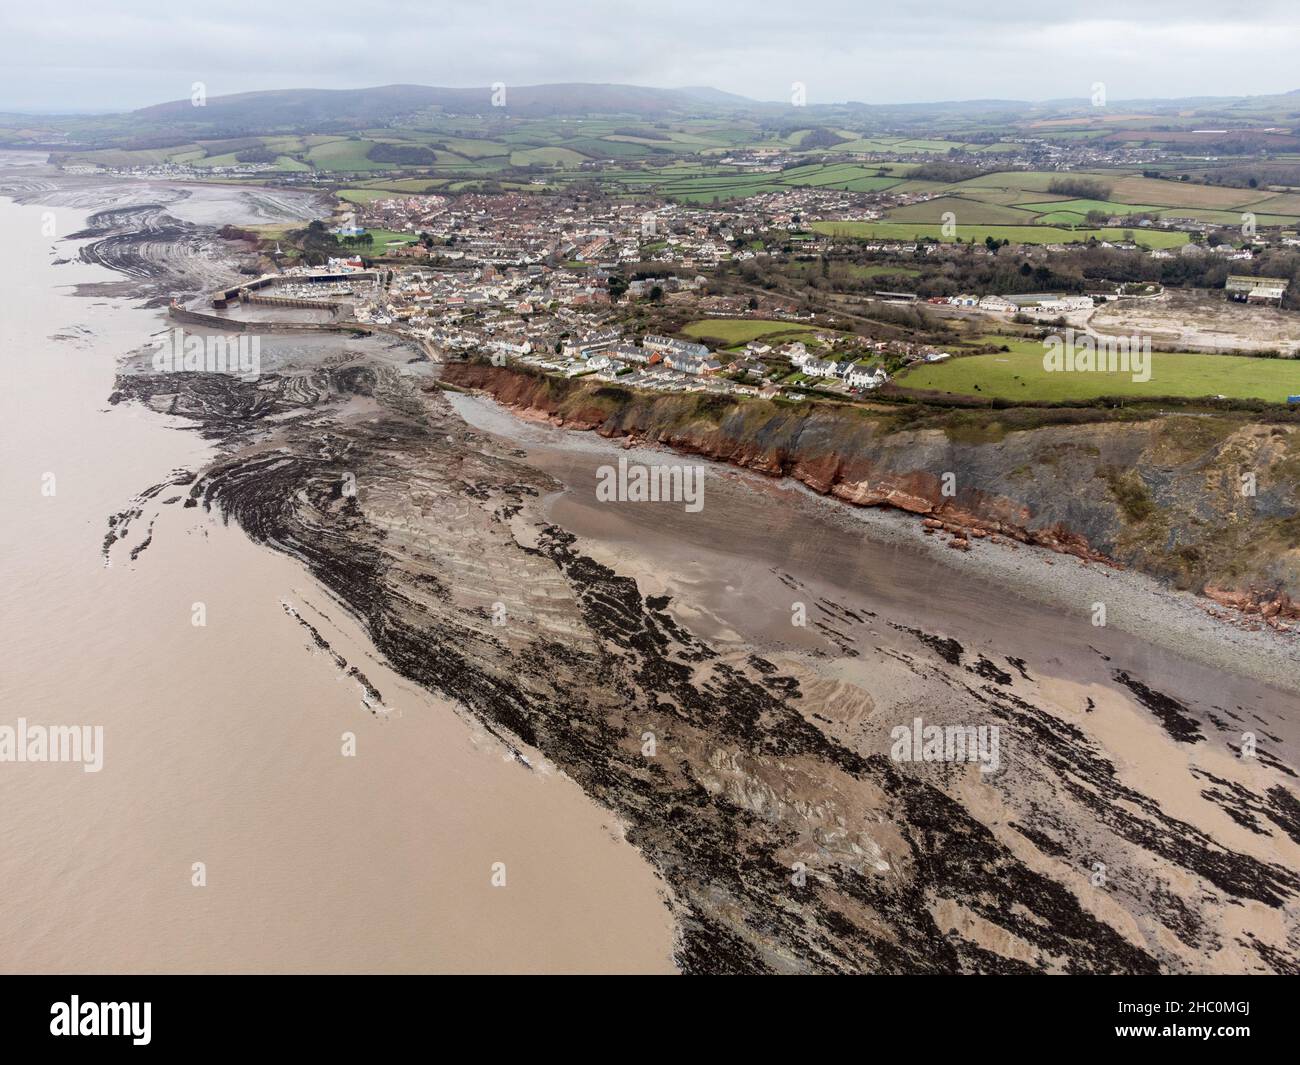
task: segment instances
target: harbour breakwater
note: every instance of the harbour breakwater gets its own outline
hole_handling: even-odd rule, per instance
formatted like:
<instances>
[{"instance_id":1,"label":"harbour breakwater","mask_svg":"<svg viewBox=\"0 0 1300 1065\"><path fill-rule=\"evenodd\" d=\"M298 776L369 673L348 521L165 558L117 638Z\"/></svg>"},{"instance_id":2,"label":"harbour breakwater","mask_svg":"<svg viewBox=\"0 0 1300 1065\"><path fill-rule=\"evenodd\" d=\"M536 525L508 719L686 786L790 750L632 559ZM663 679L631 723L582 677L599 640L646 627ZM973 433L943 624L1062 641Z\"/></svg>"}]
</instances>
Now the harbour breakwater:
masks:
<instances>
[{"instance_id":1,"label":"harbour breakwater","mask_svg":"<svg viewBox=\"0 0 1300 1065\"><path fill-rule=\"evenodd\" d=\"M191 309L173 301L168 306L168 317L175 322L224 331L247 333L288 333L303 332L368 333L380 328L359 323L319 322L285 322L239 319Z\"/></svg>"},{"instance_id":2,"label":"harbour breakwater","mask_svg":"<svg viewBox=\"0 0 1300 1065\"><path fill-rule=\"evenodd\" d=\"M283 322L260 320L237 319L185 307L173 299L168 305L168 317L178 323L231 332L264 334L327 333L355 336L381 334L397 338L407 343L433 361L442 361L442 352L428 340L412 336L409 332L388 325L350 321L310 322Z\"/></svg>"}]
</instances>

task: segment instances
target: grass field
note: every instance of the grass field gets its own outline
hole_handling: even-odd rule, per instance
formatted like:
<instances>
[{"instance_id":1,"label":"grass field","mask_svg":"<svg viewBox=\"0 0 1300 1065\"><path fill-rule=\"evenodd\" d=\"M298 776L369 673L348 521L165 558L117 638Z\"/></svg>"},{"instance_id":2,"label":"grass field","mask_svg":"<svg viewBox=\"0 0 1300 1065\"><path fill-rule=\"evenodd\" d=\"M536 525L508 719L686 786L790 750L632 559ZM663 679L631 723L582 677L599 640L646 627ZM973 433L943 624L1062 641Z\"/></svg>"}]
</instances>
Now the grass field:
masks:
<instances>
[{"instance_id":1,"label":"grass field","mask_svg":"<svg viewBox=\"0 0 1300 1065\"><path fill-rule=\"evenodd\" d=\"M1034 223L1037 212L956 196L943 196L894 209L888 213L887 220L901 222L919 222L925 224L941 225L945 213L952 213L959 225L1028 225Z\"/></svg>"},{"instance_id":2,"label":"grass field","mask_svg":"<svg viewBox=\"0 0 1300 1065\"><path fill-rule=\"evenodd\" d=\"M358 189L341 189L337 194L339 198L348 202L360 205L370 204L378 200L400 198L402 194L397 192L389 192L372 189Z\"/></svg>"},{"instance_id":3,"label":"grass field","mask_svg":"<svg viewBox=\"0 0 1300 1065\"><path fill-rule=\"evenodd\" d=\"M382 229L371 229L366 231L373 239L373 243L367 247L359 249L365 252L377 253L382 251L387 245L394 242L404 244L414 243L419 239L417 234L405 233Z\"/></svg>"},{"instance_id":4,"label":"grass field","mask_svg":"<svg viewBox=\"0 0 1300 1065\"><path fill-rule=\"evenodd\" d=\"M1032 171L1010 171L986 173L951 186L952 191L961 192L981 188L1007 188L1041 192L1047 192L1050 184L1061 179L1063 175L1058 172ZM1077 175L1073 174L1069 176L1080 176L1091 177L1091 175Z\"/></svg>"},{"instance_id":5,"label":"grass field","mask_svg":"<svg viewBox=\"0 0 1300 1065\"><path fill-rule=\"evenodd\" d=\"M726 345L742 344L761 338L774 338L783 341L792 341L800 339L810 339L818 332L832 332L828 330L816 330L796 323L757 319L705 319L687 323L682 330L684 334L700 341L712 341Z\"/></svg>"},{"instance_id":6,"label":"grass field","mask_svg":"<svg viewBox=\"0 0 1300 1065\"><path fill-rule=\"evenodd\" d=\"M359 182L356 187L360 189L385 191L400 194L411 194L424 192L431 187L436 189L448 183L446 178L419 177L407 179L372 179Z\"/></svg>"},{"instance_id":7,"label":"grass field","mask_svg":"<svg viewBox=\"0 0 1300 1065\"><path fill-rule=\"evenodd\" d=\"M512 152L510 156L511 165L524 166L535 164L549 166L571 166L583 163L586 156L565 147L540 147Z\"/></svg>"},{"instance_id":8,"label":"grass field","mask_svg":"<svg viewBox=\"0 0 1300 1065\"><path fill-rule=\"evenodd\" d=\"M309 162L319 169L329 171L373 171L393 169L394 164L372 161L366 155L377 142L362 140L350 140L333 141L316 146L309 151L306 157Z\"/></svg>"},{"instance_id":9,"label":"grass field","mask_svg":"<svg viewBox=\"0 0 1300 1065\"><path fill-rule=\"evenodd\" d=\"M1288 395L1300 394L1300 361L1200 354L1152 352L1150 381L1134 382L1131 374L1102 372L1047 372L1043 365L1044 347L1041 341L996 336L984 338L986 342L1006 345L1011 351L949 359L946 363L917 365L896 380L903 387L1003 399L1035 401L1087 400L1105 395L1140 397L1173 396L1195 398L1219 395L1241 399L1251 398L1284 403Z\"/></svg>"},{"instance_id":10,"label":"grass field","mask_svg":"<svg viewBox=\"0 0 1300 1065\"><path fill-rule=\"evenodd\" d=\"M474 138L440 137L440 142L445 144L450 151L465 158L472 159L509 155L509 147L500 142Z\"/></svg>"},{"instance_id":11,"label":"grass field","mask_svg":"<svg viewBox=\"0 0 1300 1065\"><path fill-rule=\"evenodd\" d=\"M1243 211L1219 211L1201 208L1160 208L1160 217L1192 218L1201 221L1235 225L1240 225L1243 221ZM1257 207L1248 208L1255 216L1256 226L1270 226L1295 227L1300 220L1300 215L1279 215L1264 213Z\"/></svg>"},{"instance_id":12,"label":"grass field","mask_svg":"<svg viewBox=\"0 0 1300 1065\"><path fill-rule=\"evenodd\" d=\"M811 228L816 232L845 238L868 239L910 240L926 238L944 241L957 240L982 242L989 237L1014 243L1035 244L1085 242L1092 236L1099 240L1121 241L1129 231L1121 228L1071 229L1034 225L957 225L954 237L943 236L941 225L901 222L820 221L812 223ZM1142 246L1154 248L1178 247L1188 242L1188 233L1132 229L1133 239Z\"/></svg>"},{"instance_id":13,"label":"grass field","mask_svg":"<svg viewBox=\"0 0 1300 1065\"><path fill-rule=\"evenodd\" d=\"M1149 205L1128 204L1120 202L1083 199L1074 199L1022 204L1019 209L1031 211L1037 215L1036 224L1053 224L1076 225L1085 224L1087 213L1097 211L1109 216L1123 216L1137 214L1150 214L1157 215L1166 208Z\"/></svg>"},{"instance_id":14,"label":"grass field","mask_svg":"<svg viewBox=\"0 0 1300 1065\"><path fill-rule=\"evenodd\" d=\"M879 191L898 185L901 179L888 169L907 164L861 165L854 163L815 163L774 172L705 163L686 163L653 169L626 168L598 172L575 171L557 176L557 180L590 180L594 177L604 184L621 186L633 193L653 192L678 202L706 204L716 201L725 202L795 187L810 187L861 192Z\"/></svg>"},{"instance_id":15,"label":"grass field","mask_svg":"<svg viewBox=\"0 0 1300 1065\"><path fill-rule=\"evenodd\" d=\"M1126 202L1215 209L1234 209L1260 200L1265 194L1256 189L1242 189L1219 187L1133 176L1129 176L1111 184L1111 199Z\"/></svg>"},{"instance_id":16,"label":"grass field","mask_svg":"<svg viewBox=\"0 0 1300 1065\"><path fill-rule=\"evenodd\" d=\"M1231 188L1148 178L1121 171L1076 172L1072 177L1095 182L1110 192L1107 200L1076 198L1047 192L1052 183L1067 179L1057 172L994 172L946 186L928 182L906 182L894 187L893 192L937 192L936 198L892 210L885 221L939 223L943 212L952 210L960 224L977 226L1027 224L1063 227L1085 226L1087 212L1095 210L1118 216L1141 214L1192 216L1207 221L1238 224L1245 209L1255 213L1258 225L1291 225L1300 211L1300 195ZM1155 240L1142 241L1155 247Z\"/></svg>"},{"instance_id":17,"label":"grass field","mask_svg":"<svg viewBox=\"0 0 1300 1065\"><path fill-rule=\"evenodd\" d=\"M233 152L205 156L192 161L191 165L206 168L222 166L227 167L238 165L238 153Z\"/></svg>"}]
</instances>

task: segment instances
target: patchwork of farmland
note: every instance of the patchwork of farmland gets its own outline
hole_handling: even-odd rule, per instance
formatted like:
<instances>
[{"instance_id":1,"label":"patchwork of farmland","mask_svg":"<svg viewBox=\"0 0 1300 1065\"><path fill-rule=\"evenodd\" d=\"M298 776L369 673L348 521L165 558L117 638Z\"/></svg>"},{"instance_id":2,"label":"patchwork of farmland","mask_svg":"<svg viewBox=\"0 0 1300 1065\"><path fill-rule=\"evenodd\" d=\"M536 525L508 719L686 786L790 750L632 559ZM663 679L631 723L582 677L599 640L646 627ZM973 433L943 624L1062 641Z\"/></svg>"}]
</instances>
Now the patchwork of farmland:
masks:
<instances>
[{"instance_id":1,"label":"patchwork of farmland","mask_svg":"<svg viewBox=\"0 0 1300 1065\"><path fill-rule=\"evenodd\" d=\"M683 166L644 171L604 171L599 176L602 181L627 187L631 192L652 192L678 202L704 204L729 201L797 187L812 187L842 191L871 192L890 189L903 179L890 168L894 164L815 163L783 170L764 171L724 166Z\"/></svg>"},{"instance_id":2,"label":"patchwork of farmland","mask_svg":"<svg viewBox=\"0 0 1300 1065\"><path fill-rule=\"evenodd\" d=\"M945 214L953 214L958 224L981 225L1023 225L1034 224L1035 212L959 196L942 196L889 211L887 220L941 224Z\"/></svg>"},{"instance_id":3,"label":"patchwork of farmland","mask_svg":"<svg viewBox=\"0 0 1300 1065\"><path fill-rule=\"evenodd\" d=\"M1042 224L1064 224L1069 225L1084 224L1087 214L1094 211L1110 216L1121 216L1140 214L1158 214L1162 208L1152 205L1131 204L1105 200L1083 199L1072 199L1023 204L1020 209L1038 214L1036 221Z\"/></svg>"},{"instance_id":4,"label":"patchwork of farmland","mask_svg":"<svg viewBox=\"0 0 1300 1065\"><path fill-rule=\"evenodd\" d=\"M957 240L983 242L989 238L1013 243L1036 244L1085 242L1091 239L1116 242L1131 238L1140 245L1152 248L1165 248L1181 246L1189 241L1188 233L1172 231L1112 228L1086 228L1070 229L1036 224L1016 225L954 225L952 235L944 233L944 225L906 222L823 221L813 223L811 227L814 231L837 237L856 239L910 240L931 239L945 242Z\"/></svg>"},{"instance_id":5,"label":"patchwork of farmland","mask_svg":"<svg viewBox=\"0 0 1300 1065\"><path fill-rule=\"evenodd\" d=\"M494 161L498 167L517 166L575 167L587 160L627 160L631 162L665 156L720 155L739 148L770 147L799 150L812 130L799 130L784 137L746 121L692 119L651 123L641 119L549 119L491 122L467 116L435 116L429 128L402 127L367 129L348 134L306 135L280 134L216 142L179 144L171 148L117 149L78 153L76 161L115 166L142 166L173 162L210 167L236 165L240 153L260 148L258 163L267 163L266 153L273 152L283 170L310 167L329 172L362 173L406 165L370 155L378 144L428 148L437 154L431 169L451 169ZM850 131L838 131L845 139L835 151L875 153L945 151L959 142L911 141L901 137L860 138Z\"/></svg>"},{"instance_id":6,"label":"patchwork of farmland","mask_svg":"<svg viewBox=\"0 0 1300 1065\"><path fill-rule=\"evenodd\" d=\"M1040 171L1015 171L984 174L952 185L906 180L889 189L894 194L932 193L931 198L891 209L875 228L861 230L862 235L902 237L940 235L912 226L905 232L890 224L919 223L938 227L951 212L959 227L971 227L961 238L992 236L1036 243L1087 238L1092 233L1103 239L1098 230L1087 229L1089 212L1099 212L1110 218L1144 214L1157 218L1189 218L1226 224L1239 224L1247 211L1255 216L1255 225L1293 227L1300 223L1300 193L1216 186L1107 171L1060 173ZM1044 233L1020 237L1009 232L977 233L977 227L1011 227L1015 226L1047 227L1074 233L1075 237ZM1186 241L1165 239L1170 235L1133 229L1139 243L1152 247L1169 247ZM1105 199L1068 195L1066 189L1086 183L1105 191Z\"/></svg>"},{"instance_id":7,"label":"patchwork of farmland","mask_svg":"<svg viewBox=\"0 0 1300 1065\"><path fill-rule=\"evenodd\" d=\"M913 178L920 162L875 161L867 156L942 156L954 150L990 157L1024 148L1013 142L971 143L957 124L940 121L925 136L867 133L833 127L778 129L744 118L680 118L658 122L635 116L523 119L431 114L412 117L407 125L329 134L280 134L184 142L169 148L115 149L71 153L66 160L120 167L174 163L208 170L251 163L283 172L316 170L347 183L344 198L356 203L375 200L375 193L478 190L489 180L511 189L534 190L596 180L616 196L657 195L676 202L706 206L794 188L930 197L920 202L897 205L876 223L843 223L839 231L893 237L935 236L949 211L955 216L961 240L993 238L1039 243L1122 236L1114 231L1087 228L1089 212L1120 218L1137 214L1235 225L1249 211L1258 226L1300 226L1300 192L1280 187L1237 188L1191 180L1213 172L1203 161L1188 167L1153 164L1156 170L994 171L957 182ZM852 159L767 169L733 164L731 153L760 148ZM1110 117L1044 119L1054 136L1107 137ZM1185 243L1184 235L1137 231L1138 243L1159 248ZM401 185L376 183L389 171L401 172ZM1143 116L1126 115L1125 126L1139 130ZM1016 127L995 127L992 136L1012 135ZM545 185L531 182L535 173L545 178Z\"/></svg>"}]
</instances>

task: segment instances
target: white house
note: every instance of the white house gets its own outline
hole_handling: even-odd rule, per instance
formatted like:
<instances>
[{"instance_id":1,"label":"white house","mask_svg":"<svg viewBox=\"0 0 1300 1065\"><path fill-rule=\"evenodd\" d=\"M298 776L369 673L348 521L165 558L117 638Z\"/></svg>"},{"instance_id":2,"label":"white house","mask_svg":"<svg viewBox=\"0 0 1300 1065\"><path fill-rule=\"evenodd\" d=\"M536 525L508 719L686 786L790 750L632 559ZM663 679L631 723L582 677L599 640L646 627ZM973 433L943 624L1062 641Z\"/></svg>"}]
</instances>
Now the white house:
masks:
<instances>
[{"instance_id":1,"label":"white house","mask_svg":"<svg viewBox=\"0 0 1300 1065\"><path fill-rule=\"evenodd\" d=\"M532 342L526 339L521 341L511 341L503 339L495 339L486 344L490 349L505 354L520 356L532 353Z\"/></svg>"},{"instance_id":2,"label":"white house","mask_svg":"<svg viewBox=\"0 0 1300 1065\"><path fill-rule=\"evenodd\" d=\"M784 351L790 362L797 367L802 367L807 359L809 358L809 354L803 342L796 342L787 346Z\"/></svg>"},{"instance_id":3,"label":"white house","mask_svg":"<svg viewBox=\"0 0 1300 1065\"><path fill-rule=\"evenodd\" d=\"M873 389L883 384L889 379L883 368L873 367L863 363L854 363L849 367L844 379L849 387Z\"/></svg>"}]
</instances>

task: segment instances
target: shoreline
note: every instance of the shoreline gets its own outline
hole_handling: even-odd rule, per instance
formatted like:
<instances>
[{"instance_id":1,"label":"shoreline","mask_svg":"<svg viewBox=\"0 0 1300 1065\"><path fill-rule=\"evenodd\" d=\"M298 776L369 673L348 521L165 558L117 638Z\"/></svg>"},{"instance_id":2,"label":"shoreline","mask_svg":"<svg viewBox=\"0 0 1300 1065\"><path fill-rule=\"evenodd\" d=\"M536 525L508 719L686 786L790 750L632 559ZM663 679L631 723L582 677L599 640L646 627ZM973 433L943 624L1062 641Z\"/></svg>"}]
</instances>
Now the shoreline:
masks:
<instances>
[{"instance_id":1,"label":"shoreline","mask_svg":"<svg viewBox=\"0 0 1300 1065\"><path fill-rule=\"evenodd\" d=\"M694 459L721 476L732 476L816 503L842 521L853 523L884 543L897 544L959 572L967 573L1036 603L1088 615L1094 602L1107 603L1107 624L1191 659L1258 680L1282 691L1300 694L1300 635L1250 623L1245 613L1234 619L1216 615L1217 602L1205 595L1169 588L1151 576L1113 562L1092 561L1035 544L1016 543L1008 538L971 537L965 550L954 550L937 535L926 535L923 515L888 505L860 505L827 492L820 492L790 475L777 476L631 436L607 437L590 428L566 425L535 409L502 403L483 389L461 392L516 419L521 423L562 433L579 447L640 453L644 461L665 455Z\"/></svg>"},{"instance_id":2,"label":"shoreline","mask_svg":"<svg viewBox=\"0 0 1300 1065\"><path fill-rule=\"evenodd\" d=\"M1298 742L1282 710L1296 701L1104 631L1087 647L1087 621L1004 595L900 543L878 543L830 502L737 470L710 476L709 506L683 523L681 509L591 505L584 488L567 498L556 490L593 478L592 446L620 454L619 444L541 427L587 445L577 459L531 457L510 414L503 444L464 420L452 396L409 376L388 341L275 338L258 384L199 374L157 375L128 358L116 379L127 409L177 415L218 449L219 458L201 468L169 517L233 522L241 532L219 539L264 573L289 565L316 578L296 585L325 588L308 619L328 644L313 661L355 702L366 691L338 660L357 666L372 691L448 698L504 745L525 744L583 795L656 872L677 968L689 972L1106 972L1269 971L1292 961L1286 936L1300 897L1286 781ZM920 711L927 719L995 725L1004 731L1004 770L987 777L971 766L898 762L888 755L890 728ZM396 848L423 821L410 810L439 808L438 784L394 762L380 768L406 789L401 802L374 815L383 842ZM409 729L444 715L377 715L354 707L383 739L409 741ZM143 565L195 553L162 522ZM274 594L266 608L295 647L316 642ZM1243 728L1261 728L1260 760L1238 761L1230 746ZM539 921L537 886L510 865L517 903ZM1086 864L1097 859L1125 872L1105 893L1090 886ZM489 799L479 761L458 780L459 793ZM320 717L286 682L278 713ZM385 861L340 866L383 889ZM341 625L371 641L373 661L334 638ZM574 892L556 902L565 920L589 920ZM497 913L469 919L465 934L501 929ZM315 798L338 788L335 778L310 773ZM808 627L791 628L791 599L808 606ZM276 759L253 767L253 780L275 779ZM567 857L586 876L583 838ZM794 862L807 866L807 883L791 882ZM602 952L616 957L623 928Z\"/></svg>"}]
</instances>

